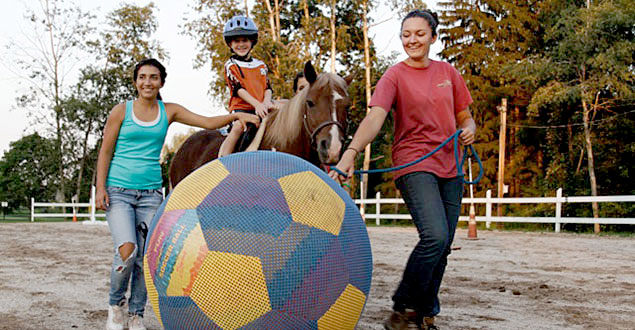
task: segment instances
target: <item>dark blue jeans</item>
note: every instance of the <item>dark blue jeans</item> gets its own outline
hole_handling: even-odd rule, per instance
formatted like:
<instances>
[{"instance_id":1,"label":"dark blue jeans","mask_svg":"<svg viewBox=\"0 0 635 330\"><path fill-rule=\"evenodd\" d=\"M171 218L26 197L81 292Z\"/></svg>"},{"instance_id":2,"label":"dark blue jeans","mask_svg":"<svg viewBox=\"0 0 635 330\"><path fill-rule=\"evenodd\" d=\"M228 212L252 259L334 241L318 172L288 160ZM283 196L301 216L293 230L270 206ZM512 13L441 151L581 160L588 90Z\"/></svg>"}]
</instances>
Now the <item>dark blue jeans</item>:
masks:
<instances>
[{"instance_id":1,"label":"dark blue jeans","mask_svg":"<svg viewBox=\"0 0 635 330\"><path fill-rule=\"evenodd\" d=\"M395 311L402 311L406 308L416 309L418 318L434 316L440 312L440 304L438 298L439 289L447 263L447 257L450 253L453 239L460 212L463 189L463 182L461 177L449 178L441 178L427 172L416 172L402 176L396 180L396 185L401 192L417 229L420 240L413 250L408 261L400 284L393 297Z\"/></svg>"}]
</instances>

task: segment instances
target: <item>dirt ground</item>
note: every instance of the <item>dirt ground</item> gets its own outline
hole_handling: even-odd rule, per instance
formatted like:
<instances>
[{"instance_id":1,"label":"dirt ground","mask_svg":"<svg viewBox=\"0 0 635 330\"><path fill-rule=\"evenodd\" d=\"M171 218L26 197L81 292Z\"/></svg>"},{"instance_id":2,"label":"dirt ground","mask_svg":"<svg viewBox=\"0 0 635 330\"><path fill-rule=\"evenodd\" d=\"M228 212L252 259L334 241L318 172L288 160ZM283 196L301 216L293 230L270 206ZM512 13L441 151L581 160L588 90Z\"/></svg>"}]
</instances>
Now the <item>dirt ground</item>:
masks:
<instances>
[{"instance_id":1,"label":"dirt ground","mask_svg":"<svg viewBox=\"0 0 635 330\"><path fill-rule=\"evenodd\" d=\"M477 240L466 240L466 231L458 230L441 291L442 310L437 322L441 329L635 329L635 239L629 238L566 234L479 231ZM107 226L72 223L0 223L0 329L103 329L105 324L110 263L112 246ZM390 298L397 284L409 253L416 240L416 233L413 228L369 227L374 259L374 273L371 294L357 329L383 329L382 322L390 313ZM149 329L161 329L151 308L148 304L145 322Z\"/></svg>"}]
</instances>

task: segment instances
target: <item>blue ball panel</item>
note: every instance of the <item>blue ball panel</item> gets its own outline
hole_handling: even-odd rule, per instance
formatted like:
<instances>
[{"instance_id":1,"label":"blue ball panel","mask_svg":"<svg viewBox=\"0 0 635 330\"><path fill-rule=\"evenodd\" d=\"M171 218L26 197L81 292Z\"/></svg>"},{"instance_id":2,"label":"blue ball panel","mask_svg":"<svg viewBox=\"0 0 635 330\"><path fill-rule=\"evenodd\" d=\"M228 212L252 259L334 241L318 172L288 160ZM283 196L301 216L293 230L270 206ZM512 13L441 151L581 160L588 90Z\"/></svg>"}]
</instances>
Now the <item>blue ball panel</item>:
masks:
<instances>
[{"instance_id":1,"label":"blue ball panel","mask_svg":"<svg viewBox=\"0 0 635 330\"><path fill-rule=\"evenodd\" d=\"M261 257L267 248L273 245L276 238L266 233L235 231L230 229L217 230L205 228L203 232L204 237L207 244L208 250L212 251L232 253L237 254L257 257Z\"/></svg>"},{"instance_id":2,"label":"blue ball panel","mask_svg":"<svg viewBox=\"0 0 635 330\"><path fill-rule=\"evenodd\" d=\"M248 176L229 175L211 191L207 197L201 202L197 208L203 229L230 229L238 231L262 233L277 237L288 225L292 220L290 211L278 182L268 178L256 178Z\"/></svg>"},{"instance_id":3,"label":"blue ball panel","mask_svg":"<svg viewBox=\"0 0 635 330\"><path fill-rule=\"evenodd\" d=\"M242 330L260 330L264 329L287 330L296 330L301 329L314 330L318 330L317 321L303 319L289 314L283 311L273 310L262 316L256 320L240 328Z\"/></svg>"},{"instance_id":4,"label":"blue ball panel","mask_svg":"<svg viewBox=\"0 0 635 330\"><path fill-rule=\"evenodd\" d=\"M350 283L359 289L368 296L371 284L372 266L372 259L371 248L365 224L356 206L352 206L347 203L345 211L345 220L342 226L339 237L339 241L341 245L343 257L345 260L350 273Z\"/></svg>"},{"instance_id":5,"label":"blue ball panel","mask_svg":"<svg viewBox=\"0 0 635 330\"><path fill-rule=\"evenodd\" d=\"M273 277L267 281L267 285L272 309L282 309L296 288L301 285L304 278L319 261L327 251L332 240L337 239L334 235L315 228L310 228L309 235L303 239L288 260L284 268L279 271L274 273Z\"/></svg>"},{"instance_id":6,"label":"blue ball panel","mask_svg":"<svg viewBox=\"0 0 635 330\"><path fill-rule=\"evenodd\" d=\"M255 176L268 177L276 180L287 175L311 169L319 169L310 163L298 157L289 154L269 151L256 151L252 152L244 152L232 154L219 159L231 174L246 174Z\"/></svg>"},{"instance_id":7,"label":"blue ball panel","mask_svg":"<svg viewBox=\"0 0 635 330\"><path fill-rule=\"evenodd\" d=\"M309 272L304 277L301 284L295 288L291 296L287 301L283 309L290 314L303 318L313 320L318 320L333 304L340 296L349 282L349 276L346 261L342 256L339 240L335 239L331 241L329 246L325 253Z\"/></svg>"},{"instance_id":8,"label":"blue ball panel","mask_svg":"<svg viewBox=\"0 0 635 330\"><path fill-rule=\"evenodd\" d=\"M292 222L287 228L275 241L272 245L265 249L262 255L263 270L267 283L272 282L274 277L285 267L289 260L294 254L296 250L300 247L300 243L310 234L311 228L305 225L294 222Z\"/></svg>"},{"instance_id":9,"label":"blue ball panel","mask_svg":"<svg viewBox=\"0 0 635 330\"><path fill-rule=\"evenodd\" d=\"M162 322L166 330L175 330L180 329L185 330L198 329L221 330L222 328L214 323L189 297L173 297L159 296L159 302Z\"/></svg>"}]
</instances>

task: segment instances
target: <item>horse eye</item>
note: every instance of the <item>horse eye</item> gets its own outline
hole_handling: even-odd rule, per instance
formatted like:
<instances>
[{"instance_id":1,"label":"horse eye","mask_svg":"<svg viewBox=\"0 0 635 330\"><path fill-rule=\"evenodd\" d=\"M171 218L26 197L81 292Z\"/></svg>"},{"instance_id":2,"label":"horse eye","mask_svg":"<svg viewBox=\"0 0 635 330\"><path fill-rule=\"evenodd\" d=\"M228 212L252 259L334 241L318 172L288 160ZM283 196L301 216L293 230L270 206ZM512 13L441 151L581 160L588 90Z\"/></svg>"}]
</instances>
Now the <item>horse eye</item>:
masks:
<instances>
[{"instance_id":1,"label":"horse eye","mask_svg":"<svg viewBox=\"0 0 635 330\"><path fill-rule=\"evenodd\" d=\"M313 101L309 100L307 100L306 103L308 107L313 107L315 105Z\"/></svg>"}]
</instances>

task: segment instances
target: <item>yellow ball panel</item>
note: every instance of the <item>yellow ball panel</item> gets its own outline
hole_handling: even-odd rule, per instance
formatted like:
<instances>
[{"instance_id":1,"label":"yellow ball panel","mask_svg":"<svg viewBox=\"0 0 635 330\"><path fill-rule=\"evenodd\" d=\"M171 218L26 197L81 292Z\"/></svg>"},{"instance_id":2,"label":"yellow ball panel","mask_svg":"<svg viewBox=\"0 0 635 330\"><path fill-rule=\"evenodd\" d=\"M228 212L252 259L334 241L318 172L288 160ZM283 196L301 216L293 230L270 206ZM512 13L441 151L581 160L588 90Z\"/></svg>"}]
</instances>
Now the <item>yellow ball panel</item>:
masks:
<instances>
[{"instance_id":1,"label":"yellow ball panel","mask_svg":"<svg viewBox=\"0 0 635 330\"><path fill-rule=\"evenodd\" d=\"M210 251L205 259L192 289L190 297L209 318L224 329L237 329L260 317L271 310L269 297L260 259L256 257L214 251Z\"/></svg>"},{"instance_id":2,"label":"yellow ball panel","mask_svg":"<svg viewBox=\"0 0 635 330\"><path fill-rule=\"evenodd\" d=\"M144 268L146 271L144 271L144 276L147 290L147 294L151 304L154 310L160 324L163 328L163 323L161 319L161 316L159 308L159 296L149 271L146 270L150 269L149 268L146 255L143 260L144 263Z\"/></svg>"},{"instance_id":3,"label":"yellow ball panel","mask_svg":"<svg viewBox=\"0 0 635 330\"><path fill-rule=\"evenodd\" d=\"M174 264L174 268L171 275L170 281L166 290L167 296L189 296L199 270L203 263L208 252L207 245L201 229L200 224L197 224L184 241L183 246L188 247L181 250Z\"/></svg>"},{"instance_id":4,"label":"yellow ball panel","mask_svg":"<svg viewBox=\"0 0 635 330\"><path fill-rule=\"evenodd\" d=\"M171 210L188 209L195 209L209 193L215 187L226 177L229 175L229 172L220 161L214 161L205 165L189 175L180 182L174 189L166 205L164 213Z\"/></svg>"},{"instance_id":5,"label":"yellow ball panel","mask_svg":"<svg viewBox=\"0 0 635 330\"><path fill-rule=\"evenodd\" d=\"M311 171L305 171L296 173L283 177L278 180L283 191L294 221L300 223L320 229L335 235L339 234L343 220L345 211L345 203L329 185Z\"/></svg>"},{"instance_id":6,"label":"yellow ball panel","mask_svg":"<svg viewBox=\"0 0 635 330\"><path fill-rule=\"evenodd\" d=\"M354 329L359 319L365 303L366 297L363 292L352 285L348 284L344 291L336 301L322 317L318 321L318 329L322 330L339 329Z\"/></svg>"}]
</instances>

